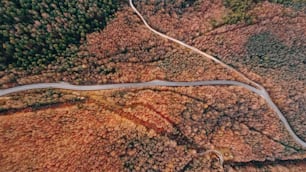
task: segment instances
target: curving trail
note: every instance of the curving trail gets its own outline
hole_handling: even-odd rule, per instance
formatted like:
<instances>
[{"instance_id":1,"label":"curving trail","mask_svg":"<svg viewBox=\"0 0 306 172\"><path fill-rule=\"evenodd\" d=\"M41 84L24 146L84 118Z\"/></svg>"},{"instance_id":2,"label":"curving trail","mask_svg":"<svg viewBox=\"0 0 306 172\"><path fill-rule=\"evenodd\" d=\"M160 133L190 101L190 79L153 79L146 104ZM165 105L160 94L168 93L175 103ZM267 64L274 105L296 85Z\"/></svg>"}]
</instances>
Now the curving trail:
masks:
<instances>
[{"instance_id":1,"label":"curving trail","mask_svg":"<svg viewBox=\"0 0 306 172\"><path fill-rule=\"evenodd\" d=\"M279 118L282 122L287 130L294 140L298 144L305 149L306 149L306 142L300 139L292 129L287 120L279 109L272 100L267 92L264 87L254 81L253 81L248 78L243 74L232 67L226 64L214 57L202 51L183 42L164 34L159 32L151 27L146 21L139 11L136 8L133 3L133 0L129 0L130 5L131 7L134 11L141 19L147 28L151 31L160 36L164 38L172 41L195 52L207 58L212 60L226 68L234 72L249 83L254 85L259 89L254 90L255 88L243 83L239 82L232 83L231 85L235 85L243 87L251 91L252 91L261 96L265 99L268 104L278 116ZM220 85L219 83L215 85ZM225 85L226 84L221 84L221 85Z\"/></svg>"},{"instance_id":2,"label":"curving trail","mask_svg":"<svg viewBox=\"0 0 306 172\"><path fill-rule=\"evenodd\" d=\"M158 86L177 87L196 86L219 85L232 85L241 87L253 92L258 95L265 99L266 102L270 107L278 116L291 136L294 141L298 144L304 149L306 149L306 142L299 138L293 130L286 119L282 113L272 100L267 92L264 87L248 78L243 74L235 69L231 67L219 60L208 54L207 54L196 48L188 45L178 40L168 36L155 30L148 24L144 18L135 7L132 0L129 0L131 7L134 11L141 19L147 28L156 34L166 39L170 40L195 52L202 55L207 58L212 60L226 68L236 73L245 80L249 83L255 86L255 87L242 82L227 80L198 81L186 82L176 82L160 80L155 80L147 82L135 83L122 83L116 84L94 85L86 86L72 85L68 83L64 82L56 83L43 83L24 85L6 89L0 89L0 96L3 96L7 94L33 89L50 88L54 88L74 90L88 90L86 91L95 90L105 90L109 89L130 88L136 88ZM212 150L208 150L208 152L215 152L218 156L221 162L223 163L223 159L221 154L216 151Z\"/></svg>"},{"instance_id":3,"label":"curving trail","mask_svg":"<svg viewBox=\"0 0 306 172\"><path fill-rule=\"evenodd\" d=\"M32 84L14 87L12 88L4 89L0 90L0 96L16 92L24 91L33 89L54 88L62 89L75 90L83 91L106 90L110 89L129 88L138 88L147 87L158 86L177 87L192 86L215 85L233 85L242 87L247 89L259 95L262 95L262 91L256 88L246 84L237 81L223 80L202 81L182 82L178 82L159 80L153 80L153 81L137 83L123 83L115 84L93 85L87 85L89 86L81 85L73 85L66 82L54 83L44 83Z\"/></svg>"}]
</instances>

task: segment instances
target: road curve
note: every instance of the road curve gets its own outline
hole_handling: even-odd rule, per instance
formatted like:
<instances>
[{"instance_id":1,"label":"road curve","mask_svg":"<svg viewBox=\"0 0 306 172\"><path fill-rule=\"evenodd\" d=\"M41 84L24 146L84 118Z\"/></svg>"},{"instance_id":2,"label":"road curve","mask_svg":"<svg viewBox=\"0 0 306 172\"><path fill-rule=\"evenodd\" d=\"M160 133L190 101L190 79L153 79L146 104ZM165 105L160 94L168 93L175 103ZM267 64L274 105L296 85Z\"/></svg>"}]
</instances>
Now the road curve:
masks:
<instances>
[{"instance_id":1,"label":"road curve","mask_svg":"<svg viewBox=\"0 0 306 172\"><path fill-rule=\"evenodd\" d=\"M133 83L106 84L102 85L91 85L87 86L77 85L72 85L68 83L64 82L54 83L43 83L24 85L6 89L0 89L0 97L12 93L17 92L34 89L50 88L54 88L74 90L105 90L109 89L130 88L136 88L158 86L177 87L196 86L219 85L232 85L242 87L264 98L267 103L274 112L276 113L295 142L300 145L304 149L306 149L306 142L299 138L293 130L286 119L282 113L272 100L267 92L264 87L257 83L249 79L244 75L240 72L219 60L208 54L207 54L196 48L188 45L174 38L168 36L155 30L151 27L148 24L141 14L138 11L133 4L133 0L129 0L131 7L135 12L141 19L148 29L162 37L166 39L170 40L183 46L202 55L207 58L211 59L220 64L226 68L237 73L248 82L256 86L254 87L245 83L240 82L236 81L224 80L198 81L186 82L176 82L160 80L155 80L147 82Z\"/></svg>"},{"instance_id":2,"label":"road curve","mask_svg":"<svg viewBox=\"0 0 306 172\"><path fill-rule=\"evenodd\" d=\"M269 95L265 88L263 86L248 78L242 73L238 71L232 67L228 65L214 57L200 50L185 43L181 41L164 34L154 29L149 25L141 14L136 8L133 3L133 0L129 0L129 3L131 7L134 11L140 18L148 29L154 33L164 38L172 41L195 52L207 58L212 60L226 68L236 73L246 81L254 85L258 88L257 91L254 91L254 87L250 88L252 86L239 82L238 86L244 87L245 88L256 93L264 98L270 107L277 114L279 118L282 122L289 133L296 143L300 145L303 149L306 149L306 142L299 138L293 130L289 124L287 120L279 109L272 100ZM235 85L238 83L233 83L229 85ZM227 84L223 84L221 85L225 85ZM228 83L227 80L226 83ZM218 85L220 84L215 84Z\"/></svg>"}]
</instances>

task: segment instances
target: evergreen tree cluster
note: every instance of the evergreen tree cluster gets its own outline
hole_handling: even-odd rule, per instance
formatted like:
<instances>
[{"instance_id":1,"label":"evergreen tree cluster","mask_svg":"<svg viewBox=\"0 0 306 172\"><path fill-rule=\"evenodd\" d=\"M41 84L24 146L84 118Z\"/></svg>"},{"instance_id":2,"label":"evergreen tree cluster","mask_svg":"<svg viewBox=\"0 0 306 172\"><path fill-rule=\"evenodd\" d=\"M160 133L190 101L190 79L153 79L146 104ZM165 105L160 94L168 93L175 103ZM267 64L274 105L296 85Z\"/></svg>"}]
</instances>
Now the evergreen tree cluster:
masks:
<instances>
[{"instance_id":1,"label":"evergreen tree cluster","mask_svg":"<svg viewBox=\"0 0 306 172\"><path fill-rule=\"evenodd\" d=\"M20 67L28 68L32 66L43 65L47 64L59 56L65 57L70 56L75 53L81 40L84 40L86 33L96 31L104 27L109 18L114 13L118 6L118 0L1 0L0 5L0 65L4 66L10 64Z\"/></svg>"},{"instance_id":2,"label":"evergreen tree cluster","mask_svg":"<svg viewBox=\"0 0 306 172\"><path fill-rule=\"evenodd\" d=\"M224 24L235 24L239 22L243 21L249 24L253 23L252 22L252 17L248 12L254 5L260 2L267 1L274 3L282 4L288 6L300 4L300 5L306 3L306 0L223 0L223 2L224 6L231 10L230 11L229 15L224 18Z\"/></svg>"}]
</instances>

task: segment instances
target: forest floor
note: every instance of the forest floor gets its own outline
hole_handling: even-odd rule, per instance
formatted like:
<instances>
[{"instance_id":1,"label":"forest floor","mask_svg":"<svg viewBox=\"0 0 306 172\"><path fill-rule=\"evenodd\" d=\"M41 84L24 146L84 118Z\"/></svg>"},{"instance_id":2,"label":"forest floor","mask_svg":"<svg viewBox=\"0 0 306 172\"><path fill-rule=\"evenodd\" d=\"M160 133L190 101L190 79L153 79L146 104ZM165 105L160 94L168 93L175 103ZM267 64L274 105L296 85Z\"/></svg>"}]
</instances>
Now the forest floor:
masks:
<instances>
[{"instance_id":1,"label":"forest floor","mask_svg":"<svg viewBox=\"0 0 306 172\"><path fill-rule=\"evenodd\" d=\"M242 88L233 86L201 86L199 87L153 87L137 89L122 89L98 91L74 91L54 89L31 90L0 97L0 171L117 171L222 171L215 154L198 155L208 149L219 150L224 156L224 171L306 171L306 151L294 142L277 116L268 106L262 98ZM306 140L306 14L303 10L266 2L258 4L250 11L256 18L251 25L242 23L212 27L212 21L220 21L227 12L221 1L197 1L182 8L181 1L170 4L136 3L137 7L152 27L170 36L174 37L213 55L242 72L250 78L264 86L287 119L294 130L301 139ZM176 81L190 81L224 79L243 81L239 76L219 65L150 32L127 4L123 3L121 8L105 29L88 35L86 44L82 45L80 54L84 58L61 59L51 64L45 69L34 69L30 71L19 69L8 69L0 72L0 87L5 88L32 83L65 81L75 84L95 84L149 81L156 79Z\"/></svg>"}]
</instances>

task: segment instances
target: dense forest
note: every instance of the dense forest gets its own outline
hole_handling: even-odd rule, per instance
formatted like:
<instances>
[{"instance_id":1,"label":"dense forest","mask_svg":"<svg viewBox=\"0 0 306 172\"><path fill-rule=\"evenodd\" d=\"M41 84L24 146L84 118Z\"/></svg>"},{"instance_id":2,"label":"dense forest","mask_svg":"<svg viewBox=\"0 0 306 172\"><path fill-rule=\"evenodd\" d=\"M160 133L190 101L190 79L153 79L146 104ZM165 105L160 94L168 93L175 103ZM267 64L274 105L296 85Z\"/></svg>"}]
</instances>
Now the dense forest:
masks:
<instances>
[{"instance_id":1,"label":"dense forest","mask_svg":"<svg viewBox=\"0 0 306 172\"><path fill-rule=\"evenodd\" d=\"M2 46L0 50L0 64L1 68L11 64L18 67L29 68L32 66L38 66L47 64L59 56L65 57L74 55L81 41L85 39L86 33L93 32L105 27L106 23L108 20L118 7L118 0L79 0L75 1L67 0L1 0L0 7L0 45Z\"/></svg>"},{"instance_id":2,"label":"dense forest","mask_svg":"<svg viewBox=\"0 0 306 172\"><path fill-rule=\"evenodd\" d=\"M29 69L34 66L44 66L59 57L70 57L75 56L81 42L85 40L85 34L99 30L105 27L107 22L119 6L119 0L52 0L2 0L0 4L0 70L4 69L9 63L10 65ZM220 22L212 21L212 25L215 27L227 24L234 24L240 22L251 24L253 20L253 16L248 13L250 9L260 2L265 0L223 0L224 6L230 10L229 14ZM267 0L271 2L287 5L295 3L305 3L305 0ZM186 4L193 4L196 0L184 0L181 5L186 7Z\"/></svg>"}]
</instances>

